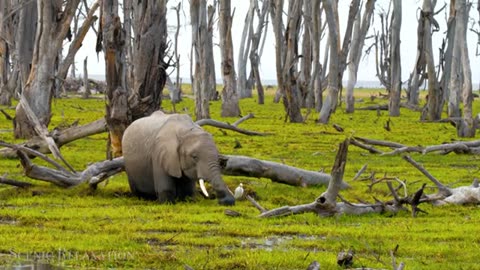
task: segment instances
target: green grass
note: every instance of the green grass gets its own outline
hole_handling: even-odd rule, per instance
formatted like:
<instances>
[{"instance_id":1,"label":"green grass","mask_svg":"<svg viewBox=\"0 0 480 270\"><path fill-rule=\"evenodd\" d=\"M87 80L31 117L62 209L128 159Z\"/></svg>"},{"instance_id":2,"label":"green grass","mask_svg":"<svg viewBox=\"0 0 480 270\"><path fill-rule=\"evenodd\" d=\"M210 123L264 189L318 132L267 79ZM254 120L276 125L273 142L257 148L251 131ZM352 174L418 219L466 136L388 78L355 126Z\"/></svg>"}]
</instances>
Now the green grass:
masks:
<instances>
[{"instance_id":1,"label":"green grass","mask_svg":"<svg viewBox=\"0 0 480 270\"><path fill-rule=\"evenodd\" d=\"M0 266L37 258L63 267L182 269L185 264L197 269L304 269L314 260L320 262L322 269L337 269L336 256L339 251L352 247L356 253L354 267L391 268L390 251L399 245L395 258L406 263L408 269L478 269L477 255L480 242L478 238L480 215L477 206L421 206L427 213L413 219L408 211L394 215L373 214L362 216L339 216L323 218L310 214L269 219L259 219L257 210L247 201L238 201L236 205L229 208L242 213L241 217L229 217L224 214L225 207L219 206L216 201L199 199L195 202L164 205L130 196L125 174L118 174L95 190L90 190L86 184L66 190L35 180L35 188L19 189L8 186L0 186ZM339 143L348 137L355 136L394 141L409 145L429 145L458 140L454 127L445 123L423 123L419 121L419 113L401 109L401 117L391 118L383 111L379 117L376 111L357 111L353 114L345 114L343 108L339 108L328 125L315 124L316 113L312 113L305 124L286 123L282 104L272 104L273 93L268 92L265 106L256 105L256 98L241 100L242 114L254 113L256 117L241 124L242 128L274 134L266 137L247 136L211 127L204 127L213 135L221 153L246 156L279 162L306 169L330 171ZM353 187L340 193L353 203L360 199L372 201L374 197L389 201L390 197L386 184L379 184L368 190L369 181L352 181L353 176L365 164L369 164L364 176L375 173L378 178L385 176L396 177L406 181L410 194L424 183L432 186L422 174L398 156L378 156L350 145L344 179ZM257 192L260 204L268 208L312 202L326 187L292 187L261 179L242 177L224 177L231 190L241 182L248 188ZM479 175L478 156L466 155L411 154L413 158L424 165L430 173L445 183L455 186L468 185ZM101 99L84 100L76 98L66 98L54 101L51 127L67 125L77 120L81 125L103 117L105 102ZM78 170L83 170L87 164L105 159L106 134L101 134L73 142L61 148L63 155ZM25 178L18 160L1 159L0 174L6 173L8 178L31 181ZM11 142L21 142L13 139L10 122L2 118L0 122L0 139ZM220 101L211 102L211 116L215 119L232 123L237 119L220 117ZM356 103L357 107L387 102L383 100L370 101L367 96L374 91L360 90L355 95L366 97L364 103ZM192 115L194 111L192 100L186 99L176 108ZM332 127L334 122L346 130L342 134ZM386 131L383 126L389 118L391 122L391 131ZM480 102L474 101L474 113L480 112ZM173 110L168 100L162 106L167 110ZM14 115L14 108L4 108L9 114ZM234 148L236 140L241 143L242 148Z\"/></svg>"}]
</instances>

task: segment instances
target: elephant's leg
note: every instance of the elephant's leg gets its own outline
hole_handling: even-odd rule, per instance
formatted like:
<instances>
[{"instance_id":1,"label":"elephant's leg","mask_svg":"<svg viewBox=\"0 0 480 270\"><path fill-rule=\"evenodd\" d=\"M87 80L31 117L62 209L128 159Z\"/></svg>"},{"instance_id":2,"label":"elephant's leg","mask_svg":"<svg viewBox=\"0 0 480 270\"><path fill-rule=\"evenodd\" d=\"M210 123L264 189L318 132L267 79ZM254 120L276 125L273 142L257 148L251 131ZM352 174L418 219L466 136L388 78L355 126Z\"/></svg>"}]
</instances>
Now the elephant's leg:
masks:
<instances>
[{"instance_id":1,"label":"elephant's leg","mask_svg":"<svg viewBox=\"0 0 480 270\"><path fill-rule=\"evenodd\" d=\"M177 198L182 201L184 201L188 199L189 198L193 198L195 194L195 182L190 179L186 178L182 178L177 180L176 182L176 186Z\"/></svg>"},{"instance_id":2,"label":"elephant's leg","mask_svg":"<svg viewBox=\"0 0 480 270\"><path fill-rule=\"evenodd\" d=\"M165 173L162 169L158 166L154 168L154 186L158 201L161 203L175 203L176 197L176 192L175 179Z\"/></svg>"}]
</instances>

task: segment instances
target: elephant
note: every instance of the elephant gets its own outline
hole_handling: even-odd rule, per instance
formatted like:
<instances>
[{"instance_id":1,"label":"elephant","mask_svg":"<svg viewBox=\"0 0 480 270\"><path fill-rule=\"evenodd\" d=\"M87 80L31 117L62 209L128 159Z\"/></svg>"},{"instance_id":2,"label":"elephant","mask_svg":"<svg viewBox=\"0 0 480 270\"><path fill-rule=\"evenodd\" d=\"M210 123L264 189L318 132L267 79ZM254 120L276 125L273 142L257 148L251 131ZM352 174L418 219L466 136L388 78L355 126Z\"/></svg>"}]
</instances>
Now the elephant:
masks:
<instances>
[{"instance_id":1,"label":"elephant","mask_svg":"<svg viewBox=\"0 0 480 270\"><path fill-rule=\"evenodd\" d=\"M203 183L203 179L207 180L215 191L219 204L224 205L235 205L235 199L222 178L218 151L213 139L212 135L193 122L189 115L181 114L166 114L161 111L156 111L149 116L136 120L125 130L122 140L122 148L129 185L132 193L142 198L157 200L161 203L174 203L178 201L182 201L195 196L196 181L200 180L202 191L206 192Z\"/></svg>"}]
</instances>

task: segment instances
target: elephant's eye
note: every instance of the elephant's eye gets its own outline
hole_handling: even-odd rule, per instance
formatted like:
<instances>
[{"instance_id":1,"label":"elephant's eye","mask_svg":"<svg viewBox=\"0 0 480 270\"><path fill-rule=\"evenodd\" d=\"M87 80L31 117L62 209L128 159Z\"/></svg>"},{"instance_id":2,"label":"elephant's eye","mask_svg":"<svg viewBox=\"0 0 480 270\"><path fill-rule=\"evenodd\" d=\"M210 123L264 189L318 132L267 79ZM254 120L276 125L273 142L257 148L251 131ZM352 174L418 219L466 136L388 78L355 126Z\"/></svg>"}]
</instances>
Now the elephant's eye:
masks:
<instances>
[{"instance_id":1,"label":"elephant's eye","mask_svg":"<svg viewBox=\"0 0 480 270\"><path fill-rule=\"evenodd\" d=\"M198 155L196 153L192 153L194 154L191 154L192 159L196 161L198 160Z\"/></svg>"}]
</instances>

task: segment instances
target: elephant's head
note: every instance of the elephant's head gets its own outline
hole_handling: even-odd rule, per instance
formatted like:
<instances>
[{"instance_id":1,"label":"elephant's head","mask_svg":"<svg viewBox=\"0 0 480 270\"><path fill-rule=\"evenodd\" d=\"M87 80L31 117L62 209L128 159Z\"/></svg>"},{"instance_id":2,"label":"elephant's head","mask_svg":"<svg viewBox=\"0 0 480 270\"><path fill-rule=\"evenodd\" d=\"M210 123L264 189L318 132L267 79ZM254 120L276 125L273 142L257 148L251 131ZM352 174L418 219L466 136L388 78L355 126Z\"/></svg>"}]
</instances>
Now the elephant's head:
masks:
<instances>
[{"instance_id":1,"label":"elephant's head","mask_svg":"<svg viewBox=\"0 0 480 270\"><path fill-rule=\"evenodd\" d=\"M222 179L221 170L218 161L219 156L218 151L211 135L196 125L178 128L178 124L173 130L176 134L173 136L169 136L167 143L162 143L157 150L162 151L160 161L163 168L167 173L177 178L186 177L192 181L196 181L202 179L208 181L215 191L220 204L227 205L234 205L235 199Z\"/></svg>"}]
</instances>

